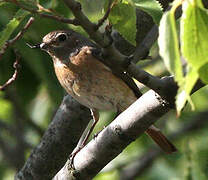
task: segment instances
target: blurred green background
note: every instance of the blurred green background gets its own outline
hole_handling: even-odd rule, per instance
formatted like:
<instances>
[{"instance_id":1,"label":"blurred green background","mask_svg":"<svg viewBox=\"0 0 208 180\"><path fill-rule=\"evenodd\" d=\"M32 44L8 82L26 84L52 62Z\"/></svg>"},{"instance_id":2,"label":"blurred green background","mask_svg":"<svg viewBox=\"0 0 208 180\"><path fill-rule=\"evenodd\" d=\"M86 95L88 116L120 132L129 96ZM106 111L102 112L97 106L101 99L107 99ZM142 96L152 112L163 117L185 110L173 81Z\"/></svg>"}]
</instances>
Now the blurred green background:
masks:
<instances>
[{"instance_id":1,"label":"blurred green background","mask_svg":"<svg viewBox=\"0 0 208 180\"><path fill-rule=\"evenodd\" d=\"M10 78L14 70L12 65L15 60L14 49L17 49L21 56L20 62L21 68L18 78L15 82L4 91L0 91L0 179L7 180L13 179L14 175L23 165L32 150L39 142L43 133L50 122L60 103L65 92L59 84L55 76L51 59L46 53L36 49L30 49L25 43L35 44L39 43L44 35L51 31L59 29L65 29L69 27L78 31L84 33L81 28L68 25L48 19L45 19L35 15L35 21L25 34L23 38L15 43L15 45L7 49L0 62L0 83L2 84ZM203 115L208 109L208 103L207 98L208 92L208 88L205 87L195 93L192 97L195 107L195 111L191 111L190 105L186 106L180 117L176 117L176 112L173 110L166 114L157 124L165 134L172 135L179 152L172 155L167 155L160 152L148 137L144 135L126 148L120 155L104 168L102 172L94 178L97 180L120 179L126 167L135 163L142 163L141 158L150 157L151 152L158 152L153 161L134 179L143 180L208 180L208 135L207 130L208 126L206 122L207 117ZM162 61L158 56L158 48L156 43L152 48L150 53L154 59L139 63L146 70L154 75L161 77L168 74L164 66ZM97 0L85 0L81 1L85 12L91 20L96 22L102 14L103 1ZM10 3L5 3L0 6L0 31L2 31L13 17L18 10L18 7ZM57 13L67 17L71 17L70 13L62 2L54 0L39 1L42 6L54 9ZM107 125L112 119L115 113L101 112L101 119L94 131L97 132ZM16 29L10 38L15 36L23 27L29 18L28 15ZM182 129L187 127L193 123L193 127L186 131ZM139 84L142 88L143 93L147 90Z\"/></svg>"}]
</instances>

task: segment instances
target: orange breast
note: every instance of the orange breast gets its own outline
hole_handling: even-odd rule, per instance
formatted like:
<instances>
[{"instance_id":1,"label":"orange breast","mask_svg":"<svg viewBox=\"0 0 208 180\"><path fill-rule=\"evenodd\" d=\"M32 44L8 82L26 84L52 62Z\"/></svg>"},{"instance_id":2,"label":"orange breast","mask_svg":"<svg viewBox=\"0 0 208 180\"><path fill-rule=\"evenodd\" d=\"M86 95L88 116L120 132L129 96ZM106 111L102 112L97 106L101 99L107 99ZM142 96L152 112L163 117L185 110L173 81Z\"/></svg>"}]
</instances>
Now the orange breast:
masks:
<instances>
[{"instance_id":1,"label":"orange breast","mask_svg":"<svg viewBox=\"0 0 208 180\"><path fill-rule=\"evenodd\" d=\"M58 78L61 84L66 90L66 91L82 104L90 108L103 110L107 110L122 111L124 110L137 99L134 94L132 90L120 79L113 75L111 71L103 64L92 56L90 51L88 47L84 47L79 53L79 54L71 58L69 64L66 65L60 62L54 62L55 71Z\"/></svg>"}]
</instances>

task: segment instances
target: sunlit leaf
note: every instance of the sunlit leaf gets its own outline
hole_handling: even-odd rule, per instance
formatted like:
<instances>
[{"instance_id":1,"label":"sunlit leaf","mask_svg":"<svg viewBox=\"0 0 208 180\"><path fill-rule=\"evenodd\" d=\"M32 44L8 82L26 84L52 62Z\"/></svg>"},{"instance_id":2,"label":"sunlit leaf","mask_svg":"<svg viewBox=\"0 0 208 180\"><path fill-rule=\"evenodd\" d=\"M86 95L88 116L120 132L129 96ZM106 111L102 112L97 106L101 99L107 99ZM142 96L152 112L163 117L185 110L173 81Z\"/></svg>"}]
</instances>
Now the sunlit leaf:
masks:
<instances>
[{"instance_id":1,"label":"sunlit leaf","mask_svg":"<svg viewBox=\"0 0 208 180\"><path fill-rule=\"evenodd\" d=\"M190 65L198 70L199 68L207 63L208 63L208 40L207 42L208 36L208 15L207 10L201 7L202 6L200 1L192 0L190 1L185 1L183 4L183 13L181 21L181 47L183 55Z\"/></svg>"},{"instance_id":2,"label":"sunlit leaf","mask_svg":"<svg viewBox=\"0 0 208 180\"><path fill-rule=\"evenodd\" d=\"M208 15L207 10L203 9L202 4L200 0L193 0L189 1L185 1L183 4L183 13L181 21L181 48L183 55L187 61L190 67L191 66L189 71L186 76L184 83L180 85L178 93L176 99L177 112L180 113L185 104L187 100L191 103L193 110L193 105L190 96L191 91L199 76L205 81L203 82L208 82L208 77L207 79L208 73L207 69L208 59L207 53L208 51L208 42L205 40L208 39L208 21L207 23Z\"/></svg>"},{"instance_id":3,"label":"sunlit leaf","mask_svg":"<svg viewBox=\"0 0 208 180\"><path fill-rule=\"evenodd\" d=\"M192 68L190 68L186 76L185 77L184 83L179 87L178 93L176 97L176 107L178 115L179 115L185 104L187 100L188 100L191 105L192 105L192 109L194 109L194 106L191 100L190 93L191 95L191 90L192 90L198 78L198 74L196 70Z\"/></svg>"},{"instance_id":4,"label":"sunlit leaf","mask_svg":"<svg viewBox=\"0 0 208 180\"><path fill-rule=\"evenodd\" d=\"M114 5L111 11L109 16L109 20L113 26L118 32L122 34L122 36L133 44L135 45L136 43L135 39L136 35L136 15L135 8L132 3L131 3L127 1L123 1Z\"/></svg>"},{"instance_id":5,"label":"sunlit leaf","mask_svg":"<svg viewBox=\"0 0 208 180\"><path fill-rule=\"evenodd\" d=\"M7 25L1 33L0 31L0 49L2 48L5 43L10 37L10 36L20 23L29 13L25 11L20 9L21 10L18 10L16 14L13 18Z\"/></svg>"},{"instance_id":6,"label":"sunlit leaf","mask_svg":"<svg viewBox=\"0 0 208 180\"><path fill-rule=\"evenodd\" d=\"M201 67L198 72L199 72L200 79L205 83L208 84L208 63L207 63L202 66Z\"/></svg>"},{"instance_id":7,"label":"sunlit leaf","mask_svg":"<svg viewBox=\"0 0 208 180\"><path fill-rule=\"evenodd\" d=\"M161 18L163 13L162 8L159 2L155 0L133 0L133 3L134 1L136 7L144 11L150 15L153 19L156 24L159 24Z\"/></svg>"},{"instance_id":8,"label":"sunlit leaf","mask_svg":"<svg viewBox=\"0 0 208 180\"><path fill-rule=\"evenodd\" d=\"M160 52L161 57L162 57L165 64L167 68L174 76L174 78L178 84L179 86L183 81L182 66L181 64L179 48L179 44L177 34L175 21L174 17L174 13L168 12L166 13L165 13L161 20L159 30L159 37L158 41Z\"/></svg>"}]
</instances>

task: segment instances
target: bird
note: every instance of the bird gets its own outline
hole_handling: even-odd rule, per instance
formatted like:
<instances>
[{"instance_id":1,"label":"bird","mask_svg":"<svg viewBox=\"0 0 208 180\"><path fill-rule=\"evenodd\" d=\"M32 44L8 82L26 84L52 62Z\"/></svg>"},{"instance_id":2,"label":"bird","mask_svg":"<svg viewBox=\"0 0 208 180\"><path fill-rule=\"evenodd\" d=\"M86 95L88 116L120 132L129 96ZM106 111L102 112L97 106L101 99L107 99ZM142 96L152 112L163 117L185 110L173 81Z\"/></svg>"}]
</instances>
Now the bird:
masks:
<instances>
[{"instance_id":1,"label":"bird","mask_svg":"<svg viewBox=\"0 0 208 180\"><path fill-rule=\"evenodd\" d=\"M127 80L131 79L130 83L128 84L123 77L126 75L120 77L113 73L111 69L102 62L93 52L99 52L99 46L98 46L87 38L74 30L69 29L67 30L59 30L53 31L44 36L41 43L33 46L29 45L32 48L39 48L44 51L45 51L52 57L55 73L61 85L66 91L71 96L80 103L90 109L94 122L87 134L82 143L82 147L85 145L92 131L99 119L99 110L122 112L124 111L141 96L141 92L135 90L135 84L132 85L132 79L128 77ZM169 154L177 151L176 147L165 137L159 129L152 125L145 131L161 148L165 152Z\"/></svg>"}]
</instances>

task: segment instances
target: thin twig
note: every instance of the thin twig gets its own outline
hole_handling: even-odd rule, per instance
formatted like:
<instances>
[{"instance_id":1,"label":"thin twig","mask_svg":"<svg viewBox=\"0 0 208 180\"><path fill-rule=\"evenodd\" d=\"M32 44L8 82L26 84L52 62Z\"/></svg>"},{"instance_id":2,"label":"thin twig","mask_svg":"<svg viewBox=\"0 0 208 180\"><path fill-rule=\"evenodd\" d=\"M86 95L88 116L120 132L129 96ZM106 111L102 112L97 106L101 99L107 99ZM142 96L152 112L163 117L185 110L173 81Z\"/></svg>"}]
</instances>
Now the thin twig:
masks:
<instances>
[{"instance_id":1,"label":"thin twig","mask_svg":"<svg viewBox=\"0 0 208 180\"><path fill-rule=\"evenodd\" d=\"M109 15L111 11L111 10L115 4L115 0L112 4L112 0L110 0L108 6L107 10L103 17L99 20L98 21L98 22L95 26L95 30L99 29L100 26L102 26L104 22L105 22Z\"/></svg>"},{"instance_id":2,"label":"thin twig","mask_svg":"<svg viewBox=\"0 0 208 180\"><path fill-rule=\"evenodd\" d=\"M23 9L32 13L33 14L37 14L42 17L51 19L64 23L76 25L79 25L79 23L76 18L74 19L65 18L57 15L46 14L42 13L37 10L31 9L24 6L15 0L13 0L13 4L14 3L19 7ZM38 7L40 7L39 5Z\"/></svg>"},{"instance_id":3,"label":"thin twig","mask_svg":"<svg viewBox=\"0 0 208 180\"><path fill-rule=\"evenodd\" d=\"M19 61L20 57L18 53L15 51L16 56L16 60L13 65L13 66L15 69L15 71L11 78L5 83L1 86L0 87L1 92L2 91L6 89L5 88L12 84L17 78L19 71L19 66L20 68L19 64Z\"/></svg>"},{"instance_id":4,"label":"thin twig","mask_svg":"<svg viewBox=\"0 0 208 180\"><path fill-rule=\"evenodd\" d=\"M34 21L34 19L35 18L31 17L23 28L13 39L9 40L6 42L1 50L0 55L0 60L1 58L5 52L8 47L11 46L18 40L23 36L26 31L31 25Z\"/></svg>"},{"instance_id":5,"label":"thin twig","mask_svg":"<svg viewBox=\"0 0 208 180\"><path fill-rule=\"evenodd\" d=\"M22 37L26 31L31 25L33 23L34 19L35 18L31 17L26 24L22 30L12 39L7 41L4 45L2 51L1 49L0 58L2 57L2 56L5 52L8 47L12 45ZM16 56L16 60L13 65L13 66L15 69L15 71L11 78L5 83L1 86L0 87L1 92L3 90L8 86L12 84L16 79L18 75L20 65L19 67L19 61L20 57L19 54L15 51Z\"/></svg>"},{"instance_id":6,"label":"thin twig","mask_svg":"<svg viewBox=\"0 0 208 180\"><path fill-rule=\"evenodd\" d=\"M136 63L140 60L145 56L147 55L150 49L157 39L158 35L158 28L155 24L150 31L148 33L144 39L140 44L140 45L137 46L134 53L134 57L132 62Z\"/></svg>"},{"instance_id":7,"label":"thin twig","mask_svg":"<svg viewBox=\"0 0 208 180\"><path fill-rule=\"evenodd\" d=\"M12 39L7 42L9 45L13 45L16 41L20 39L26 31L31 25L34 21L35 19L32 17L31 17L23 28L15 37L15 38Z\"/></svg>"}]
</instances>

